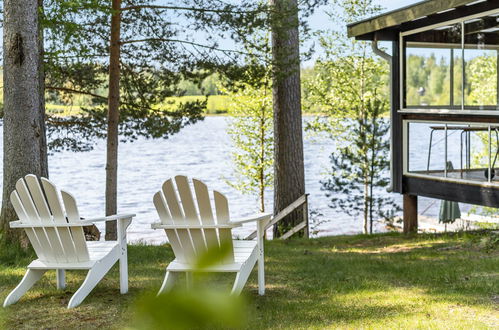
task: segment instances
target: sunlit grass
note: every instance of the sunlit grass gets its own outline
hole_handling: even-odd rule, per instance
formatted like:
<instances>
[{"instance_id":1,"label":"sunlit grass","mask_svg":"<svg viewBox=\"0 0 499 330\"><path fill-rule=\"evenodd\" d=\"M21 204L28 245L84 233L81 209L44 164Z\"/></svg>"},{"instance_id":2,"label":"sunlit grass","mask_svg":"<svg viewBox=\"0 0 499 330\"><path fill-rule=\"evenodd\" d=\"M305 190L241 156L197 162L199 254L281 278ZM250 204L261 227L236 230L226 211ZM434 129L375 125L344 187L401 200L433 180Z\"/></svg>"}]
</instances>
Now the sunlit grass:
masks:
<instances>
[{"instance_id":1,"label":"sunlit grass","mask_svg":"<svg viewBox=\"0 0 499 330\"><path fill-rule=\"evenodd\" d=\"M244 291L247 298L248 328L283 328L287 329L308 328L339 328L350 329L367 328L384 329L388 328L485 329L499 326L498 298L499 294L499 252L497 247L484 249L480 243L491 234L462 234L406 236L396 234L365 236L342 236L307 240L271 241L266 244L266 269L267 291L264 297L257 296L256 271L252 274ZM77 309L66 310L67 303L84 278L84 272L68 272L68 287L63 291L55 290L55 272L50 272L18 303L0 311L0 319L5 318L4 324L0 323L0 328L123 328L134 323L133 303L146 292L154 292L160 287L168 261L174 258L169 246L140 246L129 247L130 291L128 295L120 295L118 274L116 266ZM0 264L0 300L2 301L21 279L30 257L19 256L16 264ZM214 280L222 288L230 288L232 276L220 276Z\"/></svg>"},{"instance_id":2,"label":"sunlit grass","mask_svg":"<svg viewBox=\"0 0 499 330\"><path fill-rule=\"evenodd\" d=\"M227 95L210 95L208 97L206 113L210 115L227 113L230 101ZM80 115L82 106L78 105L59 105L47 103L46 108L47 113L62 117ZM167 102L163 104L157 105L157 107L174 108L176 104L197 101L203 101L207 98L204 96L181 96L179 97L173 97L167 98ZM86 108L91 108L91 106L86 106Z\"/></svg>"}]
</instances>

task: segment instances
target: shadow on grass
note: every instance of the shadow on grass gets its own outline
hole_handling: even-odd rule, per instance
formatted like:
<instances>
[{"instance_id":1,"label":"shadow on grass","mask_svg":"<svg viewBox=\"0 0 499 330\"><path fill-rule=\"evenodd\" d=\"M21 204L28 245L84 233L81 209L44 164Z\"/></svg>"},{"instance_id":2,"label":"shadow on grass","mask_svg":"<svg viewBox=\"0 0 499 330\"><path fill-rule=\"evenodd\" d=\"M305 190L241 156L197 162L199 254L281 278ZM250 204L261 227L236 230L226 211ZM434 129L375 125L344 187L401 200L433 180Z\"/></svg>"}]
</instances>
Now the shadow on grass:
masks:
<instances>
[{"instance_id":1,"label":"shadow on grass","mask_svg":"<svg viewBox=\"0 0 499 330\"><path fill-rule=\"evenodd\" d=\"M413 237L391 234L370 236L332 237L308 240L273 241L266 244L266 296L257 297L256 270L252 275L244 292L249 298L249 324L252 328L352 327L366 326L379 327L444 326L451 310L457 310L453 323L447 326L475 326L460 320L468 317L473 322L473 315L482 311L495 316L492 296L499 294L499 285L497 265L499 259L497 251L486 253L476 247L475 242L481 239L481 233L446 235L420 235ZM165 266L174 258L170 246L154 246L140 245L129 247L129 295L119 295L119 274L116 265L78 309L66 310L65 305L84 279L85 272L68 272L68 288L62 292L55 289L55 275L50 271L45 279L36 285L27 297L3 312L10 327L21 321L24 327L101 327L105 328L125 326L134 317L130 309L134 301L145 292L158 290L165 274ZM0 265L0 301L20 280L25 271ZM222 276L213 279L218 283L229 283L234 279ZM403 323L409 320L435 322L440 316L444 323Z\"/></svg>"},{"instance_id":2,"label":"shadow on grass","mask_svg":"<svg viewBox=\"0 0 499 330\"><path fill-rule=\"evenodd\" d=\"M327 326L327 320L346 323L364 319L386 318L393 314L402 315L416 314L424 310L424 306L417 306L420 300L425 300L429 304L444 304L473 306L491 308L491 295L499 290L497 266L498 257L497 253L486 254L469 245L468 238L470 234L456 235L424 235L413 238L406 238L399 235L381 235L373 237L357 236L283 242L276 242L267 248L267 282L274 286L262 302L256 302L261 310L272 308L280 318L280 323L301 326Z\"/></svg>"}]
</instances>

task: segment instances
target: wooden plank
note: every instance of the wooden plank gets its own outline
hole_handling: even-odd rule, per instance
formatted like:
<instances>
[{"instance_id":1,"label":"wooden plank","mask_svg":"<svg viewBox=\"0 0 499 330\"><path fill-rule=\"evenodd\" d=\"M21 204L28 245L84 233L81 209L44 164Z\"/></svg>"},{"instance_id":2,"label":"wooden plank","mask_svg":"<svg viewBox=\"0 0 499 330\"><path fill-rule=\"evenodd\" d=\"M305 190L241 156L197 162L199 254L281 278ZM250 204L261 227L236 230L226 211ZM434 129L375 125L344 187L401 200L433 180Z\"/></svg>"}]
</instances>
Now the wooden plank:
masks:
<instances>
[{"instance_id":1,"label":"wooden plank","mask_svg":"<svg viewBox=\"0 0 499 330\"><path fill-rule=\"evenodd\" d=\"M167 206L171 216L174 224L185 224L184 215L179 202L178 198L177 193L173 184L173 181L170 179L163 183L162 188ZM181 245L183 249L183 256L186 261L194 261L196 257L195 252L189 232L186 228L181 230L176 230Z\"/></svg>"},{"instance_id":2,"label":"wooden plank","mask_svg":"<svg viewBox=\"0 0 499 330\"><path fill-rule=\"evenodd\" d=\"M266 225L265 230L266 230L281 220L296 209L297 208L303 204L307 202L307 194L304 194L280 212ZM254 231L244 239L249 240L250 240L255 238L257 235L257 231Z\"/></svg>"},{"instance_id":3,"label":"wooden plank","mask_svg":"<svg viewBox=\"0 0 499 330\"><path fill-rule=\"evenodd\" d=\"M230 221L229 208L227 198L221 193L217 191L213 191L215 205L215 209L217 221L217 224L226 224ZM227 246L227 248L233 250L233 246L232 235L231 229L219 229L218 231L220 243L220 246L223 247ZM234 262L234 257L233 253L229 253L224 261L226 263L230 263Z\"/></svg>"},{"instance_id":4,"label":"wooden plank","mask_svg":"<svg viewBox=\"0 0 499 330\"><path fill-rule=\"evenodd\" d=\"M200 217L201 225L214 225L215 223L210 200L207 186L201 181L194 179L193 180L194 189ZM220 245L219 244L216 229L210 229L204 228L203 233L205 238L206 244L208 250L213 249L218 249Z\"/></svg>"},{"instance_id":5,"label":"wooden plank","mask_svg":"<svg viewBox=\"0 0 499 330\"><path fill-rule=\"evenodd\" d=\"M499 187L483 186L476 184L469 184L453 182L448 182L423 178L408 177L404 177L404 192L408 194L446 200L499 208Z\"/></svg>"},{"instance_id":6,"label":"wooden plank","mask_svg":"<svg viewBox=\"0 0 499 330\"><path fill-rule=\"evenodd\" d=\"M435 121L456 122L467 123L471 122L484 123L499 123L499 117L496 115L487 115L478 113L474 114L462 114L456 113L452 114L448 113L403 113L402 116L404 120L416 120Z\"/></svg>"},{"instance_id":7,"label":"wooden plank","mask_svg":"<svg viewBox=\"0 0 499 330\"><path fill-rule=\"evenodd\" d=\"M167 225L173 225L172 218L166 204L166 201L162 191L158 191L153 198L153 202L160 218L161 223ZM182 246L176 230L172 229L167 229L169 230L165 230L169 242L173 249L176 256L181 262L185 262L186 260L184 257Z\"/></svg>"},{"instance_id":8,"label":"wooden plank","mask_svg":"<svg viewBox=\"0 0 499 330\"><path fill-rule=\"evenodd\" d=\"M444 1L440 0L429 0L431 1L426 1L385 13L381 15L348 25L347 27L348 37L355 37L379 30L399 25L411 21L419 19L423 17L432 15L445 10L462 6L477 1L475 0L448 0Z\"/></svg>"},{"instance_id":9,"label":"wooden plank","mask_svg":"<svg viewBox=\"0 0 499 330\"><path fill-rule=\"evenodd\" d=\"M306 200L306 201L303 205L303 209L304 221L306 222L306 226L304 231L304 235L307 239L310 238L309 218L308 209L308 194Z\"/></svg>"},{"instance_id":10,"label":"wooden plank","mask_svg":"<svg viewBox=\"0 0 499 330\"><path fill-rule=\"evenodd\" d=\"M403 194L403 230L405 234L412 233L417 233L418 227L418 203L417 196L415 195Z\"/></svg>"},{"instance_id":11,"label":"wooden plank","mask_svg":"<svg viewBox=\"0 0 499 330\"><path fill-rule=\"evenodd\" d=\"M281 236L280 239L284 240L290 237L294 234L296 233L307 226L307 225L306 221L304 221L302 222Z\"/></svg>"},{"instance_id":12,"label":"wooden plank","mask_svg":"<svg viewBox=\"0 0 499 330\"><path fill-rule=\"evenodd\" d=\"M85 238L83 228L81 227L71 227L70 229L73 239L77 256L79 262L84 262L90 260L88 249ZM61 190L61 195L64 205L66 216L69 223L75 223L81 222L78 209L75 198L68 192Z\"/></svg>"},{"instance_id":13,"label":"wooden plank","mask_svg":"<svg viewBox=\"0 0 499 330\"><path fill-rule=\"evenodd\" d=\"M269 228L275 224L288 215L304 203L306 202L306 195L303 195L300 197L276 215L267 225L265 229Z\"/></svg>"},{"instance_id":14,"label":"wooden plank","mask_svg":"<svg viewBox=\"0 0 499 330\"><path fill-rule=\"evenodd\" d=\"M400 108L400 56L401 56L400 52L399 41L397 40L392 43L392 52L393 54L391 62L391 79L390 83L391 91L390 99L391 111L391 177L392 192L402 193L403 156L403 138L402 117L398 111Z\"/></svg>"}]
</instances>

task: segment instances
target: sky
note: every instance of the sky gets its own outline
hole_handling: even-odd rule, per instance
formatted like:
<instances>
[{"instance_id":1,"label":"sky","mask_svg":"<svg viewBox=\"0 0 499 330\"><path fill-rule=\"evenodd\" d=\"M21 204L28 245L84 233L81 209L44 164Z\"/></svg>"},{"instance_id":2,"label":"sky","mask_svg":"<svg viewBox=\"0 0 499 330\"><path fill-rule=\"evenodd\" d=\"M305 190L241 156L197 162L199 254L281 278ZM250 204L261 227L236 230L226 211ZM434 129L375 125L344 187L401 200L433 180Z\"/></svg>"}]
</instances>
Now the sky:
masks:
<instances>
[{"instance_id":1,"label":"sky","mask_svg":"<svg viewBox=\"0 0 499 330\"><path fill-rule=\"evenodd\" d=\"M310 18L309 23L311 28L315 30L329 28L331 27L327 14L325 12L328 6L323 6L326 8L321 8L314 13L314 15ZM376 2L384 8L382 12L386 12L410 5L422 1L420 0L379 0Z\"/></svg>"},{"instance_id":2,"label":"sky","mask_svg":"<svg viewBox=\"0 0 499 330\"><path fill-rule=\"evenodd\" d=\"M327 5L317 9L315 13L310 17L308 22L309 26L313 31L319 30L332 29L333 27L331 21L326 13L331 7L331 5ZM383 8L382 13L393 10L413 4L422 1L420 0L378 0L377 3ZM315 51L312 57L308 61L302 62L302 67L309 67L313 66L317 58L321 56L322 51L319 47L315 47ZM383 42L379 46L391 48L389 44L385 45ZM346 29L345 25L344 27L337 27L340 28Z\"/></svg>"}]
</instances>

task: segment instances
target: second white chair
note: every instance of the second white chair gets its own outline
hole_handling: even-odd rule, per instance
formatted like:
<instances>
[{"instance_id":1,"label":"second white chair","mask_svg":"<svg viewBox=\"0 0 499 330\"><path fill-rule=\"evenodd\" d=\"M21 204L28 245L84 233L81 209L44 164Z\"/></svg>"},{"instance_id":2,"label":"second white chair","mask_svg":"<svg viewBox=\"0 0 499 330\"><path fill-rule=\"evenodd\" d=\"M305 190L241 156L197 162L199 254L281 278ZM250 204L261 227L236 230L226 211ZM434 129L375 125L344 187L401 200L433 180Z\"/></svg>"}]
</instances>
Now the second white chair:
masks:
<instances>
[{"instance_id":1,"label":"second white chair","mask_svg":"<svg viewBox=\"0 0 499 330\"><path fill-rule=\"evenodd\" d=\"M198 258L208 251L213 249L228 248L229 252L222 261L201 270L207 272L233 272L237 274L232 290L232 294L239 294L243 288L254 266L258 261L258 291L261 296L265 291L264 268L264 230L265 226L271 218L271 214L259 214L246 219L230 220L228 202L226 197L218 191L213 191L214 207L212 209L208 187L202 182L193 178L194 195L186 176L176 176L174 180L170 179L164 182L161 190L154 195L153 201L158 213L161 222L152 225L152 229L164 229L176 257L166 268L166 275L158 294L171 289L179 273L186 273L189 279L189 274L198 270L197 265ZM231 229L248 222L257 222L257 241L233 240Z\"/></svg>"}]
</instances>

